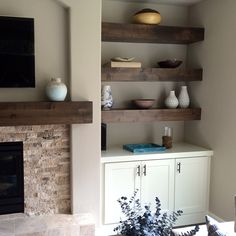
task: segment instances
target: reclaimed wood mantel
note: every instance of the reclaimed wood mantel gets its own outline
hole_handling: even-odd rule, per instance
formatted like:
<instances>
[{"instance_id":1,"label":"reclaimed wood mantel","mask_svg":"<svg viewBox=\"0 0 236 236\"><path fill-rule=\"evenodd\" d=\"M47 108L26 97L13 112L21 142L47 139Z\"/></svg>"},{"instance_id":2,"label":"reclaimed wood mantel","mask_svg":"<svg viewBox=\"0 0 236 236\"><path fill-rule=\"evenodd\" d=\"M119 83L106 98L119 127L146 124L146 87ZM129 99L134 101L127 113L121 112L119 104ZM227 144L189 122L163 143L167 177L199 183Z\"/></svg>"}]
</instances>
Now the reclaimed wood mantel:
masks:
<instances>
[{"instance_id":1,"label":"reclaimed wood mantel","mask_svg":"<svg viewBox=\"0 0 236 236\"><path fill-rule=\"evenodd\" d=\"M69 101L67 102L0 102L0 126L6 126L29 125L35 125L58 124L77 124L92 123L92 101Z\"/></svg>"}]
</instances>

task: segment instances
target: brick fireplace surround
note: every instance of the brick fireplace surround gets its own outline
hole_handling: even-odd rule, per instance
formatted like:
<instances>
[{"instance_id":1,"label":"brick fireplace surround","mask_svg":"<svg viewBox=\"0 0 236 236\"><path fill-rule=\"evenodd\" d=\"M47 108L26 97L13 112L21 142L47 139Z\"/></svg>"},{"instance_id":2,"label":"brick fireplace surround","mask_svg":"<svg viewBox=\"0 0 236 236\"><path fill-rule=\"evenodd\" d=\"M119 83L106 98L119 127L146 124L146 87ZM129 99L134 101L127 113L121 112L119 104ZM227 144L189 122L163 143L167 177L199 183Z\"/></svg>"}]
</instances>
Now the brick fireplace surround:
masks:
<instances>
[{"instance_id":1,"label":"brick fireplace surround","mask_svg":"<svg viewBox=\"0 0 236 236\"><path fill-rule=\"evenodd\" d=\"M38 125L36 126L20 126L0 127L0 142L9 142L22 141L24 149L24 182L25 204L25 214L13 214L0 216L0 236L55 236L89 236L94 235L94 225L91 221L91 217L87 215L71 215L70 186L70 125Z\"/></svg>"}]
</instances>

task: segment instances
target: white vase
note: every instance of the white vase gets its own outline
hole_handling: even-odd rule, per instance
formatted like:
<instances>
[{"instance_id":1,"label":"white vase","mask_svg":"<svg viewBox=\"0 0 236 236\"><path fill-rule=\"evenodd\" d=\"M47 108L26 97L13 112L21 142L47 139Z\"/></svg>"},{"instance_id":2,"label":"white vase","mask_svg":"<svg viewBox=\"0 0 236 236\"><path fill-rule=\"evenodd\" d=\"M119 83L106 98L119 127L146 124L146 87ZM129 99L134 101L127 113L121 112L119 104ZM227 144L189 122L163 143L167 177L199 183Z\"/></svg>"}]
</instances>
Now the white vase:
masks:
<instances>
[{"instance_id":1,"label":"white vase","mask_svg":"<svg viewBox=\"0 0 236 236\"><path fill-rule=\"evenodd\" d=\"M181 86L181 90L178 98L179 103L179 107L182 108L188 108L190 103L189 94L188 96L187 86Z\"/></svg>"},{"instance_id":2,"label":"white vase","mask_svg":"<svg viewBox=\"0 0 236 236\"><path fill-rule=\"evenodd\" d=\"M66 97L67 93L67 88L65 84L61 82L61 78L52 78L48 84L47 83L46 90L46 94L50 101L64 101Z\"/></svg>"},{"instance_id":3,"label":"white vase","mask_svg":"<svg viewBox=\"0 0 236 236\"><path fill-rule=\"evenodd\" d=\"M102 87L101 94L101 101L102 109L105 110L110 110L113 104L112 92L111 91L111 86L107 85L106 85Z\"/></svg>"},{"instance_id":4,"label":"white vase","mask_svg":"<svg viewBox=\"0 0 236 236\"><path fill-rule=\"evenodd\" d=\"M178 100L176 96L175 97L175 92L176 91L172 90L169 95L165 100L165 104L167 108L173 108L171 109L177 108L178 104Z\"/></svg>"}]
</instances>

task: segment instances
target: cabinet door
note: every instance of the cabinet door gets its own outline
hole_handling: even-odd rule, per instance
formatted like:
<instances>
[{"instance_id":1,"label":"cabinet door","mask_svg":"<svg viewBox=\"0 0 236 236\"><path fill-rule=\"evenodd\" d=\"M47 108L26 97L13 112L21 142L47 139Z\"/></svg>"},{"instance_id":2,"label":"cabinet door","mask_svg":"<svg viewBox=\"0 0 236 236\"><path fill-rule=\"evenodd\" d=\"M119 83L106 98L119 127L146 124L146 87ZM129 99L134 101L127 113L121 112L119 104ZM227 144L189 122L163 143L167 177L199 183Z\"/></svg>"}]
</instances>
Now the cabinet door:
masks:
<instances>
[{"instance_id":1,"label":"cabinet door","mask_svg":"<svg viewBox=\"0 0 236 236\"><path fill-rule=\"evenodd\" d=\"M207 210L208 194L208 169L209 157L198 157L196 158L190 158L176 159L176 176L175 181L176 179L175 186L175 210L179 209L183 211L183 215L191 214L196 213L203 212Z\"/></svg>"},{"instance_id":2,"label":"cabinet door","mask_svg":"<svg viewBox=\"0 0 236 236\"><path fill-rule=\"evenodd\" d=\"M135 189L140 187L140 177L138 171L141 171L140 162L125 162L123 163L113 163L105 164L105 191L104 204L105 208L104 213L104 223L106 224L119 222L120 218L122 214L119 203L116 201L122 196L129 197L133 195Z\"/></svg>"},{"instance_id":3,"label":"cabinet door","mask_svg":"<svg viewBox=\"0 0 236 236\"><path fill-rule=\"evenodd\" d=\"M161 206L162 210L166 211L171 210L171 212L174 208L174 160L155 160L153 161L147 161L142 163L141 189L141 201L146 204L151 203L151 209L155 211L155 197L159 198L161 202Z\"/></svg>"}]
</instances>

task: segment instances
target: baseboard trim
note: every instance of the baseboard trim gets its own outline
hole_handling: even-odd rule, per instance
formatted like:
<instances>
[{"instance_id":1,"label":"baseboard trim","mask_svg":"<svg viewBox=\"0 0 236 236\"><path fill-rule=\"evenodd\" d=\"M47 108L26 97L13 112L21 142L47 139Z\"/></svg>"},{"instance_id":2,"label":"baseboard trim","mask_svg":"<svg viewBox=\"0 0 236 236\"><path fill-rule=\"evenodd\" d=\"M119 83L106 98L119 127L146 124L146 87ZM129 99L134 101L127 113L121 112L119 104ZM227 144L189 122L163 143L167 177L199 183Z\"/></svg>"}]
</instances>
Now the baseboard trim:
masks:
<instances>
[{"instance_id":1,"label":"baseboard trim","mask_svg":"<svg viewBox=\"0 0 236 236\"><path fill-rule=\"evenodd\" d=\"M223 219L210 212L208 212L208 215L213 218L219 222L225 222Z\"/></svg>"}]
</instances>

